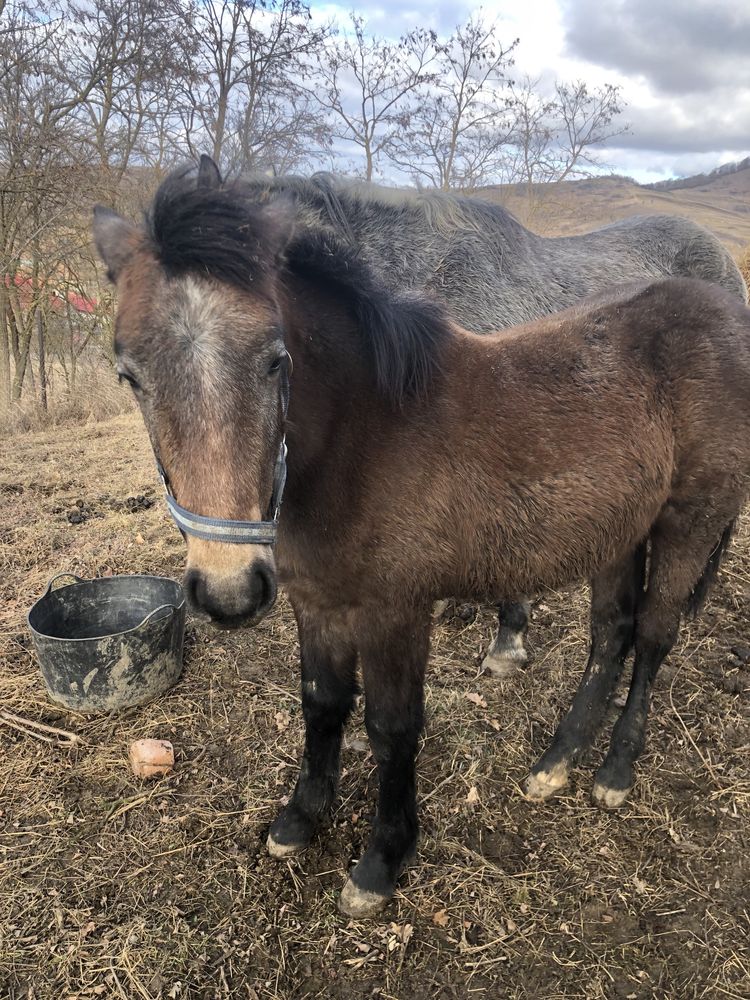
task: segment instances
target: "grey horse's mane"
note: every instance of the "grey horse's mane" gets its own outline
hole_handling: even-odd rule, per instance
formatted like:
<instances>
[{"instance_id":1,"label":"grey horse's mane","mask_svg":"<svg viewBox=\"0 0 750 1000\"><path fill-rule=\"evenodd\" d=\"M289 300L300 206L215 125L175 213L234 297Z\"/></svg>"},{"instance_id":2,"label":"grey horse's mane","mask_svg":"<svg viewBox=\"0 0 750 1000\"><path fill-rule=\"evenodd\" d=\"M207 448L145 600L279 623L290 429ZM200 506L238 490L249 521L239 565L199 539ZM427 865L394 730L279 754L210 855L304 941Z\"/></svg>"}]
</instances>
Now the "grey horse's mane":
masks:
<instances>
[{"instance_id":1,"label":"grey horse's mane","mask_svg":"<svg viewBox=\"0 0 750 1000\"><path fill-rule=\"evenodd\" d=\"M271 199L282 196L291 197L297 201L303 219L309 224L314 220L305 216L304 206L316 213L318 223L323 212L329 223L343 234L353 235L350 223L353 208L405 212L421 216L429 229L446 238L460 231L485 232L489 223L510 229L517 227L521 232L523 228L507 209L479 197L418 188L387 186L321 170L309 176L287 175L272 177L265 175L252 175L243 179L249 188Z\"/></svg>"}]
</instances>

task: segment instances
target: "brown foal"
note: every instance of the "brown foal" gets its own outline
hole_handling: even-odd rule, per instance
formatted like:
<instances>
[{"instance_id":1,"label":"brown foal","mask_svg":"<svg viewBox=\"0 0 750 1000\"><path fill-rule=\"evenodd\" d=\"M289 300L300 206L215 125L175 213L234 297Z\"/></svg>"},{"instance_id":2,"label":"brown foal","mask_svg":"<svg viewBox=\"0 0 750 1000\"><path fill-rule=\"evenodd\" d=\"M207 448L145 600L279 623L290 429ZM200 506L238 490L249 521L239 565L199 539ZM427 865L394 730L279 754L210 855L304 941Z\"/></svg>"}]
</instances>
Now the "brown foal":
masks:
<instances>
[{"instance_id":1,"label":"brown foal","mask_svg":"<svg viewBox=\"0 0 750 1000\"><path fill-rule=\"evenodd\" d=\"M364 681L366 725L379 772L379 798L369 846L345 885L339 906L354 917L374 913L388 901L417 841L415 757L423 716L423 689L433 600L458 593L484 602L587 579L592 582L591 652L575 701L527 782L528 795L541 799L565 785L574 758L592 742L628 653L636 650L630 692L594 786L596 800L610 807L623 802L634 781L634 763L642 749L651 684L675 640L683 611L698 608L750 486L750 312L725 291L697 280L673 279L624 288L539 321L495 335L477 336L455 327L437 305L420 298L395 297L383 290L351 248L329 239L296 236L282 207L246 203L239 189L200 183L184 172L164 182L144 230L100 209L94 222L98 247L119 290L116 348L120 373L133 385L154 445L180 504L202 516L257 520L267 507L283 422L278 360L288 351L294 363L286 431L290 461L277 545L235 545L188 536L187 588L194 603L222 625L254 624L269 609L279 574L299 624L306 739L300 776L290 802L271 825L267 846L279 858L305 849L334 801L342 731L353 704L357 664Z\"/></svg>"}]
</instances>

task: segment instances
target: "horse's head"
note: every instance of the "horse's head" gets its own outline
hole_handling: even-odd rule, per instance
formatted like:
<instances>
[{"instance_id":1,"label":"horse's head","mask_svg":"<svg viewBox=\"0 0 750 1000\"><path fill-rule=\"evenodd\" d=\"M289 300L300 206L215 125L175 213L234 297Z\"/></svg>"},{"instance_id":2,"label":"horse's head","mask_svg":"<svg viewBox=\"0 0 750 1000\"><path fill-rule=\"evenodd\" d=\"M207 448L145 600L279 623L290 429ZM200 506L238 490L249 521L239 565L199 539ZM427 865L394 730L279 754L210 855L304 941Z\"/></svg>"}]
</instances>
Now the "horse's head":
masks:
<instances>
[{"instance_id":1,"label":"horse's head","mask_svg":"<svg viewBox=\"0 0 750 1000\"><path fill-rule=\"evenodd\" d=\"M181 170L160 187L144 227L136 227L109 209L95 209L95 242L118 293L115 347L118 374L134 391L155 450L178 504L196 515L230 521L267 521L283 427L281 382L286 350L275 282L279 259L291 230L291 214L284 205L244 205L240 215L231 189L223 186L216 166L204 157L199 171ZM186 533L188 551L185 584L192 605L208 613L215 623L228 627L255 623L271 608L277 595L273 552L268 544L234 544Z\"/></svg>"}]
</instances>

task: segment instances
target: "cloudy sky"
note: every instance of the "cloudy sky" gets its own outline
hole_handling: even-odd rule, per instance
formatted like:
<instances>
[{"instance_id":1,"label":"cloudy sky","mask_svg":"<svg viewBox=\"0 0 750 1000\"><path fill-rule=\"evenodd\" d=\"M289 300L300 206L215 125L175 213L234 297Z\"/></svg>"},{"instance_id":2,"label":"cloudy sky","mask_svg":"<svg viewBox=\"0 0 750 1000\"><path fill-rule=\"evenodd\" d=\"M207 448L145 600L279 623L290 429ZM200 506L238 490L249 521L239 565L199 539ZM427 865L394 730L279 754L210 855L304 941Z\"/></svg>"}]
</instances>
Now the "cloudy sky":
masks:
<instances>
[{"instance_id":1,"label":"cloudy sky","mask_svg":"<svg viewBox=\"0 0 750 1000\"><path fill-rule=\"evenodd\" d=\"M629 134L617 138L602 154L610 169L644 182L696 173L750 155L750 0L513 0L507 3L483 3L484 16L496 19L504 42L519 38L514 75L528 74L548 85L553 79L581 79L591 85L618 83L627 106L623 118L630 126ZM458 21L463 21L481 5L461 0L368 0L356 7L373 33L395 37L417 25L448 34ZM333 17L343 22L352 5L311 2L315 18Z\"/></svg>"}]
</instances>

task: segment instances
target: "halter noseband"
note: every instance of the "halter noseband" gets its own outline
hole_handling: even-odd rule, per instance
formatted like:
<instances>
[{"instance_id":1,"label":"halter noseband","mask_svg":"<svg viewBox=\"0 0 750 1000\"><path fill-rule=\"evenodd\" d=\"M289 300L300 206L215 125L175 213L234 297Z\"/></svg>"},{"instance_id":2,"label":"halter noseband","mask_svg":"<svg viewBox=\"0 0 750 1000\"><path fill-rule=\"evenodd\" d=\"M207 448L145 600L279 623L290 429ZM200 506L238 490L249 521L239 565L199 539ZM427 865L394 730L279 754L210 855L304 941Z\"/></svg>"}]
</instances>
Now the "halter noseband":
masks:
<instances>
[{"instance_id":1,"label":"halter noseband","mask_svg":"<svg viewBox=\"0 0 750 1000\"><path fill-rule=\"evenodd\" d=\"M157 468L165 490L167 504L171 514L181 532L206 540L235 544L253 544L272 545L276 542L279 516L287 473L287 450L285 436L283 432L274 468L273 487L266 521L240 521L207 517L194 513L181 506L176 500L166 473L157 454L156 459ZM291 357L286 351L280 369L280 390L282 421L286 420L289 401L289 376Z\"/></svg>"}]
</instances>

